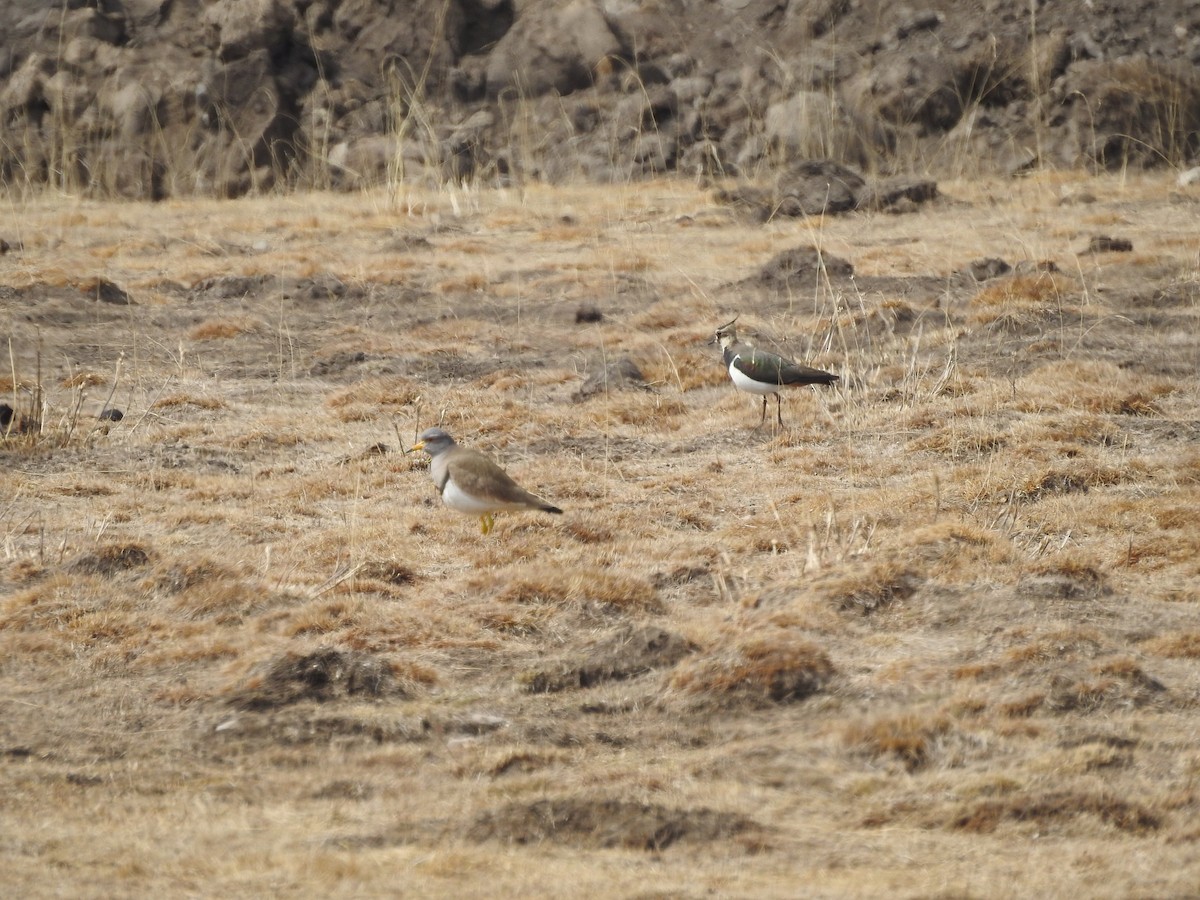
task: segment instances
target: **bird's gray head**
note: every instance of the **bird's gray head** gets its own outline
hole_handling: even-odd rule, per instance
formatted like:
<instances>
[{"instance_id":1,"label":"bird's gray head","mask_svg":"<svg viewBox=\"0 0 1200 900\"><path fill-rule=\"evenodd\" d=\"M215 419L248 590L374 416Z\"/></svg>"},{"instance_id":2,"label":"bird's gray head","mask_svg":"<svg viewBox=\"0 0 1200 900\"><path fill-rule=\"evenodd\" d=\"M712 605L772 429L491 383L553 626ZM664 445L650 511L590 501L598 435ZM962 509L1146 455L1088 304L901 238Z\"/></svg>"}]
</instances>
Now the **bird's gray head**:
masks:
<instances>
[{"instance_id":1,"label":"bird's gray head","mask_svg":"<svg viewBox=\"0 0 1200 900\"><path fill-rule=\"evenodd\" d=\"M733 320L717 329L713 338L709 343L718 343L723 350L737 342L737 335L735 327L737 316Z\"/></svg>"},{"instance_id":2,"label":"bird's gray head","mask_svg":"<svg viewBox=\"0 0 1200 900\"><path fill-rule=\"evenodd\" d=\"M434 457L454 446L456 442L448 433L439 428L434 427L425 430L419 435L418 440L407 452L422 450Z\"/></svg>"}]
</instances>

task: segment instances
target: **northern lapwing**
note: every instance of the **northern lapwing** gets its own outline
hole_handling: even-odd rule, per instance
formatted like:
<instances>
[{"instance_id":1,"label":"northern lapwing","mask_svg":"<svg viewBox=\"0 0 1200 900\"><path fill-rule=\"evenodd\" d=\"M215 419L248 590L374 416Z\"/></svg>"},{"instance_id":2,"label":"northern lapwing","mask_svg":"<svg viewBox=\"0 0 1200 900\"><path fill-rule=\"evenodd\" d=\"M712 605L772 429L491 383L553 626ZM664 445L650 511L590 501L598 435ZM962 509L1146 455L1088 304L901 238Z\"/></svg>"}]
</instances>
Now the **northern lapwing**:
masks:
<instances>
[{"instance_id":1,"label":"northern lapwing","mask_svg":"<svg viewBox=\"0 0 1200 900\"><path fill-rule=\"evenodd\" d=\"M561 510L520 487L508 474L489 458L478 451L460 445L446 432L439 428L429 428L419 435L417 443L406 452L424 450L431 457L430 472L445 505L459 512L479 516L483 535L490 533L494 526L494 513L503 511L534 510L561 515Z\"/></svg>"},{"instance_id":2,"label":"northern lapwing","mask_svg":"<svg viewBox=\"0 0 1200 900\"><path fill-rule=\"evenodd\" d=\"M718 343L722 349L724 362L733 383L741 391L762 395L762 416L759 429L765 424L768 394L775 394L777 402L777 421L782 428L780 390L788 385L830 385L839 379L837 375L797 363L770 352L756 348L738 340L735 326L736 319L718 328L710 343Z\"/></svg>"}]
</instances>

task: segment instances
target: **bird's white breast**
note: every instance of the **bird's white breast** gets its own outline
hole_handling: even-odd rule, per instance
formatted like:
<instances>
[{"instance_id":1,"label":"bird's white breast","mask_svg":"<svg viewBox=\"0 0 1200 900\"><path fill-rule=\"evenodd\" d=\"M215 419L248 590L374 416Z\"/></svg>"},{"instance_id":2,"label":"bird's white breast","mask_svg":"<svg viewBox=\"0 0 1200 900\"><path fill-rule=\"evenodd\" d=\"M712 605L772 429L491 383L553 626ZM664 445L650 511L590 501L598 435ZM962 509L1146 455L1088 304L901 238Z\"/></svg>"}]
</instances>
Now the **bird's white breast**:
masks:
<instances>
[{"instance_id":1,"label":"bird's white breast","mask_svg":"<svg viewBox=\"0 0 1200 900\"><path fill-rule=\"evenodd\" d=\"M489 501L473 497L463 492L456 484L451 477L446 483L442 493L443 503L450 508L460 512L480 515L503 508L503 504L498 505L493 501Z\"/></svg>"},{"instance_id":2,"label":"bird's white breast","mask_svg":"<svg viewBox=\"0 0 1200 900\"><path fill-rule=\"evenodd\" d=\"M741 357L735 356L729 366L729 374L736 387L743 391L765 395L779 392L780 385L755 381L736 368L736 361Z\"/></svg>"}]
</instances>

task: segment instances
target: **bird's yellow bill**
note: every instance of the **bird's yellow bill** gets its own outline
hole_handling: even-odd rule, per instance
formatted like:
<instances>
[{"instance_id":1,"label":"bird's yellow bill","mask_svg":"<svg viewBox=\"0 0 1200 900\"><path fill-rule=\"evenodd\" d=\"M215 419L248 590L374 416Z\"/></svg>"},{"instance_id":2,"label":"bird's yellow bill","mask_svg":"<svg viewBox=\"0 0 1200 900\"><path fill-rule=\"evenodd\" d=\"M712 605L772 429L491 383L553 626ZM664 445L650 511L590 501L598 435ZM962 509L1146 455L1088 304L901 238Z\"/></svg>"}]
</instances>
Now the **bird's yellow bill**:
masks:
<instances>
[{"instance_id":1,"label":"bird's yellow bill","mask_svg":"<svg viewBox=\"0 0 1200 900\"><path fill-rule=\"evenodd\" d=\"M423 450L426 444L422 441L418 441L418 442L404 452L407 453Z\"/></svg>"}]
</instances>

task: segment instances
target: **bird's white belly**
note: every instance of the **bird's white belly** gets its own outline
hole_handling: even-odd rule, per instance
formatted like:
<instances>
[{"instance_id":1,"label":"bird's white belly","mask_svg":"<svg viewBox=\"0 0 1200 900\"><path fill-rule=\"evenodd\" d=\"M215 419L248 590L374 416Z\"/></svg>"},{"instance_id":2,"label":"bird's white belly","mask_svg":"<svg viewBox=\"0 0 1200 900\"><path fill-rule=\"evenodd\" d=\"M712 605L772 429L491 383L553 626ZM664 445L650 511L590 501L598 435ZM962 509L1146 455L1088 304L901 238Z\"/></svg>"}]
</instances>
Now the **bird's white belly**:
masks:
<instances>
[{"instance_id":1,"label":"bird's white belly","mask_svg":"<svg viewBox=\"0 0 1200 900\"><path fill-rule=\"evenodd\" d=\"M454 510L464 513L479 515L500 510L505 508L504 504L473 497L461 491L452 479L448 480L442 493L442 498L445 505Z\"/></svg>"},{"instance_id":2,"label":"bird's white belly","mask_svg":"<svg viewBox=\"0 0 1200 900\"><path fill-rule=\"evenodd\" d=\"M743 391L765 395L779 392L780 385L754 381L737 369L732 363L729 367L730 377L737 388Z\"/></svg>"}]
</instances>

